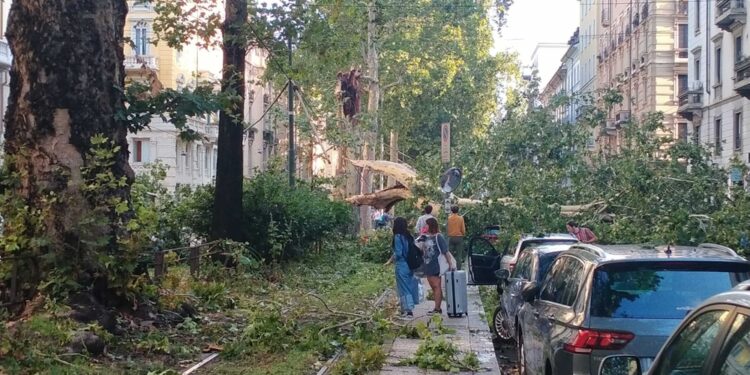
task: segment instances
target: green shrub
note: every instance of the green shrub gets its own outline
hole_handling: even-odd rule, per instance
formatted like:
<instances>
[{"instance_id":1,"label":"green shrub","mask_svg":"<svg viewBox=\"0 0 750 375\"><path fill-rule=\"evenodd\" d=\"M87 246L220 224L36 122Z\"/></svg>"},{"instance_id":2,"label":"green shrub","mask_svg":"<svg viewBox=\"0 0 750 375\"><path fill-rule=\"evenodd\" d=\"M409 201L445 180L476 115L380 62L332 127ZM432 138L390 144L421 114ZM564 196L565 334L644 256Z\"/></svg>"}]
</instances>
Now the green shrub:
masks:
<instances>
[{"instance_id":1,"label":"green shrub","mask_svg":"<svg viewBox=\"0 0 750 375\"><path fill-rule=\"evenodd\" d=\"M382 263L386 262L392 254L392 233L387 230L376 230L373 234L367 238L362 248L364 259L371 262Z\"/></svg>"}]
</instances>

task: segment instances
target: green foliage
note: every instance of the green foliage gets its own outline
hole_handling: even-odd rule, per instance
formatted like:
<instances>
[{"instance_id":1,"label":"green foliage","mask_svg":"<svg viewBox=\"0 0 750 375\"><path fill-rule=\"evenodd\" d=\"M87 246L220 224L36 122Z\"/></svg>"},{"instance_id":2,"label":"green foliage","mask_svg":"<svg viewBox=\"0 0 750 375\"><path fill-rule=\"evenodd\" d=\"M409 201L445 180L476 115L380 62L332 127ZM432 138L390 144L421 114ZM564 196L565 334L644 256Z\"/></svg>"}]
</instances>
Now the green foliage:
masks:
<instances>
[{"instance_id":1,"label":"green foliage","mask_svg":"<svg viewBox=\"0 0 750 375\"><path fill-rule=\"evenodd\" d=\"M362 249L364 253L364 259L372 262L379 263L386 262L391 256L393 252L392 249L392 231L385 229L373 231L373 234L363 239L364 243Z\"/></svg>"},{"instance_id":2,"label":"green foliage","mask_svg":"<svg viewBox=\"0 0 750 375\"><path fill-rule=\"evenodd\" d=\"M331 373L334 375L357 375L372 372L380 369L385 361L386 355L383 351L381 345L377 343L365 342L361 340L353 340L346 343L346 355L339 360L333 368Z\"/></svg>"},{"instance_id":3,"label":"green foliage","mask_svg":"<svg viewBox=\"0 0 750 375\"><path fill-rule=\"evenodd\" d=\"M405 366L415 365L422 369L426 369L455 372L465 371L479 371L480 363L475 353L462 354L455 345L443 337L439 337L435 338L430 335L425 337L416 352L414 357L402 360L399 364Z\"/></svg>"}]
</instances>

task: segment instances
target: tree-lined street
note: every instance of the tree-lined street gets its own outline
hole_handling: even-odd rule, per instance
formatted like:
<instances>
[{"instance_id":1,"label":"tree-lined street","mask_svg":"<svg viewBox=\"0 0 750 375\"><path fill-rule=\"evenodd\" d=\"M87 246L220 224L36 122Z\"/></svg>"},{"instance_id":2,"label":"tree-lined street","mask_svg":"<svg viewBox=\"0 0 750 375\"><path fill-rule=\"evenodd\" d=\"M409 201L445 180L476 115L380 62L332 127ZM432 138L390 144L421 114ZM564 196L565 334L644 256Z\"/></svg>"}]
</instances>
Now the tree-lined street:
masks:
<instances>
[{"instance_id":1,"label":"tree-lined street","mask_svg":"<svg viewBox=\"0 0 750 375\"><path fill-rule=\"evenodd\" d=\"M748 190L747 59L742 52L750 48L742 33L747 18L741 1L698 2L669 0L556 2L537 0L538 10L506 0L455 1L335 0L138 0L0 0L0 111L4 111L0 207L0 374L199 373L275 374L458 373L593 374L618 372L627 367L645 372L668 339L686 315L706 299L750 278L750 194ZM515 48L505 34L519 35L547 5L551 11L576 7L577 28L559 33L560 22ZM446 284L448 268L425 274L432 255L450 265L464 258L468 289ZM674 371L707 371L739 360L715 355L697 365L673 360ZM394 223L405 219L417 242L399 247ZM469 293L466 316L448 317L462 293ZM404 293L404 280L424 285L421 296ZM403 263L412 250L421 261L419 269ZM609 365L593 352L621 356ZM462 229L445 228L453 206L453 223ZM497 357L489 356L491 330ZM567 332L548 338L551 327Z\"/></svg>"}]
</instances>

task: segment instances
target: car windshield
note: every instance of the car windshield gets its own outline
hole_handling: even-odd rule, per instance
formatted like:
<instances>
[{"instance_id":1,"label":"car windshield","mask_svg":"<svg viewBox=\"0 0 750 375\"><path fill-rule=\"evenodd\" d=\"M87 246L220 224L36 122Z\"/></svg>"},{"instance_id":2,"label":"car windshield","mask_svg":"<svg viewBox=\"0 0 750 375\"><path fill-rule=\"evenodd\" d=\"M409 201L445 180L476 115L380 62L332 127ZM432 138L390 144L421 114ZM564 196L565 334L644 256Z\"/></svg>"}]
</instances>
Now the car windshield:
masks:
<instances>
[{"instance_id":1,"label":"car windshield","mask_svg":"<svg viewBox=\"0 0 750 375\"><path fill-rule=\"evenodd\" d=\"M552 263L561 252L553 252L551 253L547 253L540 255L539 260L539 268L538 281L544 280L545 276L548 272Z\"/></svg>"},{"instance_id":2,"label":"car windshield","mask_svg":"<svg viewBox=\"0 0 750 375\"><path fill-rule=\"evenodd\" d=\"M698 262L629 262L602 266L596 270L593 281L590 309L591 316L609 318L670 319L680 319L704 300L715 294L729 290L738 283L750 278L750 266L740 263Z\"/></svg>"},{"instance_id":3,"label":"car windshield","mask_svg":"<svg viewBox=\"0 0 750 375\"><path fill-rule=\"evenodd\" d=\"M572 244L579 242L575 239L533 239L531 240L526 240L522 242L519 253L523 250L530 247L535 247L541 245Z\"/></svg>"}]
</instances>

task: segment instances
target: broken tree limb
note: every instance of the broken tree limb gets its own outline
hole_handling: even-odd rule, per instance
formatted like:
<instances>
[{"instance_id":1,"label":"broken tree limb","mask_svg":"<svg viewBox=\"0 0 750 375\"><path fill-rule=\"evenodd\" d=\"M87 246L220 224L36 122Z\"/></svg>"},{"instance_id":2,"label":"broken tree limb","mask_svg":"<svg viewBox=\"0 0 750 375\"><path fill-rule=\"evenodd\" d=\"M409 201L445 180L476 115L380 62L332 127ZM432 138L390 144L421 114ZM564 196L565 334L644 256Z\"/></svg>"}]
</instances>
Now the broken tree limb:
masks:
<instances>
[{"instance_id":1,"label":"broken tree limb","mask_svg":"<svg viewBox=\"0 0 750 375\"><path fill-rule=\"evenodd\" d=\"M374 171L396 179L402 186L409 188L414 186L418 181L418 175L416 170L410 166L405 164L390 161L380 160L349 160L353 165L360 168L368 168Z\"/></svg>"},{"instance_id":2,"label":"broken tree limb","mask_svg":"<svg viewBox=\"0 0 750 375\"><path fill-rule=\"evenodd\" d=\"M389 211L396 203L413 197L412 192L404 186L399 184L399 185L372 193L352 196L346 199L347 202L354 204L358 206L367 205L378 209L382 209Z\"/></svg>"}]
</instances>

